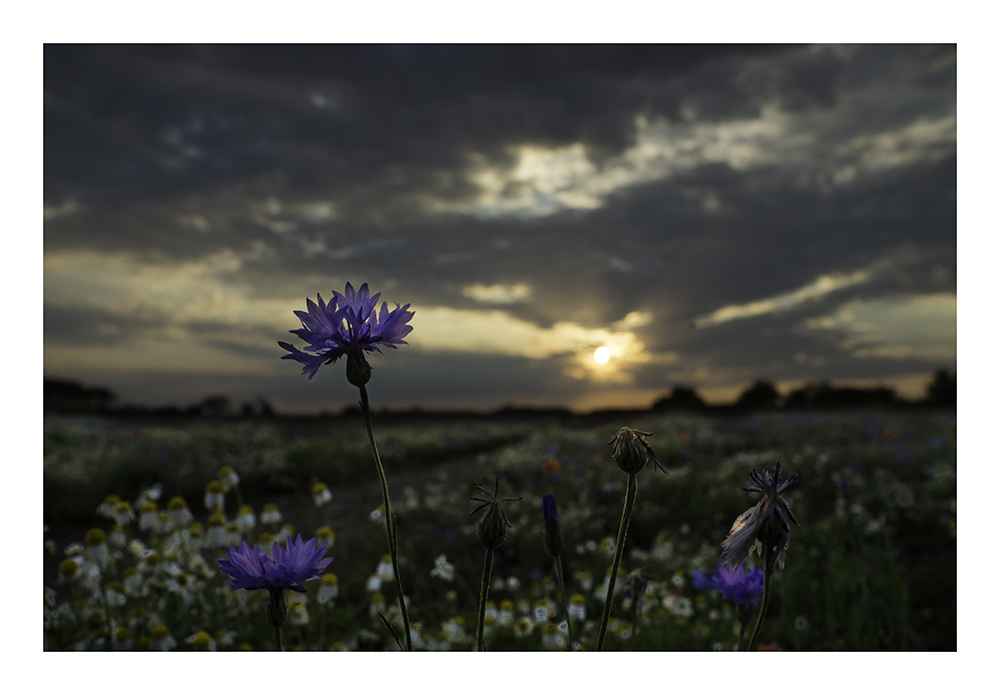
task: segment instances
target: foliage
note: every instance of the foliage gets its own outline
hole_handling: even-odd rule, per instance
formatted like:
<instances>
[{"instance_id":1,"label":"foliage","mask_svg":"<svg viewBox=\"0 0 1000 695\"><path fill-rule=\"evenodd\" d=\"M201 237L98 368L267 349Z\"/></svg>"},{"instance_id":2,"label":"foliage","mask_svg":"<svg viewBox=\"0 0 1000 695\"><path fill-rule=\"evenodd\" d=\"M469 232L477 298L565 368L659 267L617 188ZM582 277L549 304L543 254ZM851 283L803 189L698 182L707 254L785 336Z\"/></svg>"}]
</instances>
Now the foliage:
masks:
<instances>
[{"instance_id":1,"label":"foliage","mask_svg":"<svg viewBox=\"0 0 1000 695\"><path fill-rule=\"evenodd\" d=\"M715 568L721 543L734 519L756 500L741 490L750 471L781 462L783 470L800 480L785 493L801 526L793 526L785 569L774 578L771 606L758 643L787 650L954 650L956 646L956 427L954 411L870 411L813 413L773 412L730 418L653 411L628 422L478 422L375 426L399 521L401 569L417 649L474 650L483 549L475 534L475 485L499 487L522 500L504 505L512 527L495 555L485 640L489 650L569 649L551 557L544 547L541 497L550 492L558 500L567 590L574 608L573 635L583 649L594 649L627 478L611 459L609 441L622 425L657 434L647 439L670 475L648 468L641 472L620 577L642 567L652 577L635 612L621 593L615 601L606 650L733 650L740 634L736 607L717 592L701 593L690 582L693 570ZM264 616L267 592L229 591L215 561L231 542L256 541L265 533L281 539L292 524L307 539L329 522L328 507L315 507L309 488L317 479L334 487L375 481L362 423L327 423L325 431L280 423L143 427L139 437L121 423L91 419L53 418L46 420L45 461L46 542L45 649L269 649L273 638ZM391 573L376 548L385 547L385 528L376 501L338 528L327 579L311 582L307 594L290 597L283 639L287 649L395 650L395 641L378 616L379 610L400 630ZM224 464L234 467L241 481L225 493L225 536L214 540L202 493ZM110 492L125 497L136 518L123 525L94 512ZM184 496L196 521L170 525L164 518L167 498ZM283 521L266 523L259 518L263 503L281 497ZM436 464L459 458L469 461L457 476L438 478ZM237 514L241 498L257 510L253 525ZM427 471L417 482L394 483L394 473ZM105 531L105 551L94 533L82 538L89 525ZM160 516L141 516L152 501Z\"/></svg>"}]
</instances>

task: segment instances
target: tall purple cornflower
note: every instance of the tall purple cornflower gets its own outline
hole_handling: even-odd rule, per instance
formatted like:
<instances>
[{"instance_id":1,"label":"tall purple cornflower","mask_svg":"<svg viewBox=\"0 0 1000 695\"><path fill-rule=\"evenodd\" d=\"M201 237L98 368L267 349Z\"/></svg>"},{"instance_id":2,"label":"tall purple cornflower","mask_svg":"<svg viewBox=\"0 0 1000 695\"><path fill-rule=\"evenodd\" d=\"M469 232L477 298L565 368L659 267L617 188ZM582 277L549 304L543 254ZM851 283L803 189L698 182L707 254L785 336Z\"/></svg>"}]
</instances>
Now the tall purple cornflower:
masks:
<instances>
[{"instance_id":1,"label":"tall purple cornflower","mask_svg":"<svg viewBox=\"0 0 1000 695\"><path fill-rule=\"evenodd\" d=\"M266 614L268 622L274 629L276 650L281 651L280 627L288 613L283 591L306 592L303 582L319 578L322 570L331 562L332 558L324 558L327 552L327 544L317 545L316 537L304 542L300 533L294 542L288 537L284 548L275 541L270 552L260 548L255 544L251 549L245 540L238 549L231 547L224 557L217 559L221 570L231 577L225 582L231 585L231 590L244 589L250 590L268 589L270 596Z\"/></svg>"},{"instance_id":2,"label":"tall purple cornflower","mask_svg":"<svg viewBox=\"0 0 1000 695\"><path fill-rule=\"evenodd\" d=\"M711 584L721 592L724 598L732 599L738 607L748 608L752 605L758 605L764 588L764 570L756 568L745 572L741 566L731 567L721 563L717 571L711 578Z\"/></svg>"},{"instance_id":3,"label":"tall purple cornflower","mask_svg":"<svg viewBox=\"0 0 1000 695\"><path fill-rule=\"evenodd\" d=\"M563 543L555 498L553 494L549 493L542 496L542 509L544 525L544 543L549 551L554 556L558 556L561 551Z\"/></svg>"},{"instance_id":4,"label":"tall purple cornflower","mask_svg":"<svg viewBox=\"0 0 1000 695\"><path fill-rule=\"evenodd\" d=\"M766 550L768 572L772 572L776 566L781 570L784 566L784 555L790 536L790 521L798 525L787 501L779 495L796 480L795 474L780 482L780 463L776 463L772 473L764 469L762 476L753 469L749 477L756 485L741 488L746 491L762 493L763 497L756 505L739 516L721 546L723 550L721 557L723 563L737 565L755 548Z\"/></svg>"},{"instance_id":5,"label":"tall purple cornflower","mask_svg":"<svg viewBox=\"0 0 1000 695\"><path fill-rule=\"evenodd\" d=\"M380 351L379 346L395 348L400 344L407 344L403 338L412 331L412 326L406 325L415 313L407 310L410 304L389 311L387 303L383 302L380 311L375 311L381 292L370 297L367 282L356 293L351 284L347 282L344 295L333 290L333 299L328 304L317 294L318 304L307 298L307 312L295 311L304 328L290 331L306 342L305 352L288 343L279 341L279 345L290 353L281 358L301 362L304 366L302 372L312 379L321 365L334 363L342 356L348 356L348 380L357 387L366 384L371 371L363 352Z\"/></svg>"}]
</instances>

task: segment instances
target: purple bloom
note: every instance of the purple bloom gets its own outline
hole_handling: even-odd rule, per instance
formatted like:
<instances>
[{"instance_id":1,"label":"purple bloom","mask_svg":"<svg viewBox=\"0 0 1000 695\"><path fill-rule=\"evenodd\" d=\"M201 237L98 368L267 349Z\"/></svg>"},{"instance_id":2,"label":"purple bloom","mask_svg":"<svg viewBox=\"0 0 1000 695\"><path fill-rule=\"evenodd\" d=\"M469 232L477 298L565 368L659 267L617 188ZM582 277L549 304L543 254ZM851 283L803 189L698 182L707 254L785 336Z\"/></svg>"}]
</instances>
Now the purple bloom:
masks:
<instances>
[{"instance_id":1,"label":"purple bloom","mask_svg":"<svg viewBox=\"0 0 1000 695\"><path fill-rule=\"evenodd\" d=\"M758 604L763 591L764 573L761 568L744 571L741 566L731 567L724 565L720 565L716 574L711 580L712 585L721 591L725 598L733 599L737 606L747 607Z\"/></svg>"},{"instance_id":2,"label":"purple bloom","mask_svg":"<svg viewBox=\"0 0 1000 695\"><path fill-rule=\"evenodd\" d=\"M410 305L398 306L390 312L385 301L377 313L376 308L380 293L370 297L367 282L356 292L348 282L343 295L333 290L333 300L328 304L317 294L318 304L307 298L307 312L295 311L304 328L290 331L306 342L305 352L287 343L279 341L279 346L291 353L281 357L301 362L304 366L302 372L312 379L321 365L334 363L344 355L358 359L367 367L362 351L377 351L381 345L395 349L398 344L408 344L403 339L413 328L407 324L415 313L407 310Z\"/></svg>"},{"instance_id":3,"label":"purple bloom","mask_svg":"<svg viewBox=\"0 0 1000 695\"><path fill-rule=\"evenodd\" d=\"M699 591L703 593L710 593L714 587L713 582L715 575L714 570L704 570L698 569L691 572L691 580L694 587Z\"/></svg>"},{"instance_id":4,"label":"purple bloom","mask_svg":"<svg viewBox=\"0 0 1000 695\"><path fill-rule=\"evenodd\" d=\"M245 540L238 549L231 547L224 557L217 559L221 570L231 577L226 581L234 590L242 588L252 590L265 588L272 592L287 589L302 592L306 590L302 582L319 578L322 570L331 562L332 558L324 558L327 551L327 544L317 546L317 538L303 542L300 533L293 543L289 537L286 549L275 542L269 553L256 545L250 548Z\"/></svg>"},{"instance_id":5,"label":"purple bloom","mask_svg":"<svg viewBox=\"0 0 1000 695\"><path fill-rule=\"evenodd\" d=\"M737 565L755 548L767 547L770 557L768 571L784 567L784 555L790 535L790 521L797 524L788 502L779 495L796 480L795 474L780 482L780 464L776 463L772 473L764 469L763 477L754 470L749 474L755 486L741 488L749 492L758 492L765 495L756 505L739 516L721 546L723 550L721 558L722 563Z\"/></svg>"}]
</instances>

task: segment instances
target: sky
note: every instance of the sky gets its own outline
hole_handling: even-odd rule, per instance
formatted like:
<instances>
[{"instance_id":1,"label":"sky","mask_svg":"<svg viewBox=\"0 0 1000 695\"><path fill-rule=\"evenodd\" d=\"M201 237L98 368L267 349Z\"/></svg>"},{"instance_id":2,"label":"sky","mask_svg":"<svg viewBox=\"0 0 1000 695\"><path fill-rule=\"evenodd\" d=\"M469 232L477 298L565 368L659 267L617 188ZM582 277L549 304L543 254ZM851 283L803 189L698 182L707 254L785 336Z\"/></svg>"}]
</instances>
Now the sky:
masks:
<instances>
[{"instance_id":1,"label":"sky","mask_svg":"<svg viewBox=\"0 0 1000 695\"><path fill-rule=\"evenodd\" d=\"M125 403L186 405L220 393L237 403L263 396L280 412L334 411L358 401L339 361L309 381L276 343L290 340L307 299L367 283L390 306L408 304L415 313L407 345L371 356L373 407L494 409L505 405L564 406L580 411L614 407L646 407L676 386L694 387L708 402L731 402L756 379L770 380L785 392L811 381L890 388L918 398L935 369L955 371L957 359L956 45L194 45L156 46L47 44L44 48L43 364L45 376L112 388Z\"/></svg>"}]
</instances>

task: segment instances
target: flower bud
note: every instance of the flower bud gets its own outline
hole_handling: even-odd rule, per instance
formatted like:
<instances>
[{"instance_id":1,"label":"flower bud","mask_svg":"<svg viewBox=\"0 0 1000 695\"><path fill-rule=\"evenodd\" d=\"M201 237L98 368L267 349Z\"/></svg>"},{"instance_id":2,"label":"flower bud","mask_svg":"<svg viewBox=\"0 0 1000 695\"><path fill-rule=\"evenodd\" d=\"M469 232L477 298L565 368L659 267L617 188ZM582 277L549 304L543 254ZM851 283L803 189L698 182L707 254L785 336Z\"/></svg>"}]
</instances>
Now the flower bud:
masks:
<instances>
[{"instance_id":1,"label":"flower bud","mask_svg":"<svg viewBox=\"0 0 1000 695\"><path fill-rule=\"evenodd\" d=\"M287 614L287 608L284 596L284 590L280 587L268 587L270 592L270 597L266 612L266 617L268 622L271 626L276 628L280 627L283 623Z\"/></svg>"},{"instance_id":2,"label":"flower bud","mask_svg":"<svg viewBox=\"0 0 1000 695\"><path fill-rule=\"evenodd\" d=\"M652 448L642 437L647 436L653 436L652 433L643 432L626 427L622 427L609 443L613 446L612 456L621 470L633 476L644 468L648 460L652 459L660 469L666 473L659 461L655 457Z\"/></svg>"},{"instance_id":3,"label":"flower bud","mask_svg":"<svg viewBox=\"0 0 1000 695\"><path fill-rule=\"evenodd\" d=\"M550 494L545 494L542 499L542 507L544 523L544 543L550 553L554 556L558 556L562 548L563 542L554 495Z\"/></svg>"},{"instance_id":4,"label":"flower bud","mask_svg":"<svg viewBox=\"0 0 1000 695\"><path fill-rule=\"evenodd\" d=\"M361 350L355 350L348 353L346 371L348 380L351 384L360 388L366 385L370 379L372 370Z\"/></svg>"},{"instance_id":5,"label":"flower bud","mask_svg":"<svg viewBox=\"0 0 1000 695\"><path fill-rule=\"evenodd\" d=\"M486 511L481 518L477 527L477 536L488 550L494 550L502 544L506 537L509 524L504 515L503 508L498 505L488 507Z\"/></svg>"},{"instance_id":6,"label":"flower bud","mask_svg":"<svg viewBox=\"0 0 1000 695\"><path fill-rule=\"evenodd\" d=\"M482 509L486 510L481 518L477 527L477 535L488 550L495 550L506 538L507 530L511 525L506 515L502 502L519 500L522 498L496 498L500 481L497 478L494 493L489 493L489 491L481 487L477 487L485 496L470 498L483 503L470 513L470 517Z\"/></svg>"}]
</instances>

